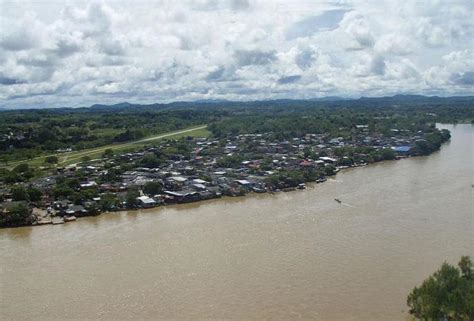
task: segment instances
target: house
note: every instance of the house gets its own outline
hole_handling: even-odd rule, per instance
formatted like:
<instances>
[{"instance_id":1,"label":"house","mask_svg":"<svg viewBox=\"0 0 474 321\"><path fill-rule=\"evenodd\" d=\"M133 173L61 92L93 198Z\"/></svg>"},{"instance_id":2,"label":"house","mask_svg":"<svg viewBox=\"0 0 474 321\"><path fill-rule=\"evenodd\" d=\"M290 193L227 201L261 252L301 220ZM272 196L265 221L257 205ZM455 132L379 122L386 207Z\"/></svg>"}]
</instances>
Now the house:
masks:
<instances>
[{"instance_id":1,"label":"house","mask_svg":"<svg viewBox=\"0 0 474 321\"><path fill-rule=\"evenodd\" d=\"M73 216L71 215L78 216L84 216L88 214L88 210L87 210L81 205L69 205L68 209L65 212L66 215Z\"/></svg>"},{"instance_id":2,"label":"house","mask_svg":"<svg viewBox=\"0 0 474 321\"><path fill-rule=\"evenodd\" d=\"M197 184L194 184L193 183L192 188L199 191L203 191L206 190L206 186L204 184L200 184L196 183Z\"/></svg>"},{"instance_id":3,"label":"house","mask_svg":"<svg viewBox=\"0 0 474 321\"><path fill-rule=\"evenodd\" d=\"M405 154L410 152L412 148L412 146L404 145L406 146L398 146L392 147L392 150L396 152L396 153L400 153Z\"/></svg>"},{"instance_id":4,"label":"house","mask_svg":"<svg viewBox=\"0 0 474 321\"><path fill-rule=\"evenodd\" d=\"M335 158L327 157L320 157L320 160L322 160L326 163L328 163L332 164L336 162L337 160Z\"/></svg>"},{"instance_id":5,"label":"house","mask_svg":"<svg viewBox=\"0 0 474 321\"><path fill-rule=\"evenodd\" d=\"M88 188L97 186L97 183L93 181L86 181L88 182L84 182L80 183L80 187L83 188Z\"/></svg>"},{"instance_id":6,"label":"house","mask_svg":"<svg viewBox=\"0 0 474 321\"><path fill-rule=\"evenodd\" d=\"M194 192L182 191L165 191L163 192L171 198L168 199L172 202L183 203L189 202L196 201L200 199L199 193L192 191Z\"/></svg>"},{"instance_id":7,"label":"house","mask_svg":"<svg viewBox=\"0 0 474 321\"><path fill-rule=\"evenodd\" d=\"M302 167L310 167L314 164L310 161L306 160L303 160L298 164Z\"/></svg>"},{"instance_id":8,"label":"house","mask_svg":"<svg viewBox=\"0 0 474 321\"><path fill-rule=\"evenodd\" d=\"M240 187L250 190L254 185L253 183L247 180L241 179L243 180L235 180L235 181Z\"/></svg>"},{"instance_id":9,"label":"house","mask_svg":"<svg viewBox=\"0 0 474 321\"><path fill-rule=\"evenodd\" d=\"M180 176L173 176L169 178L171 179L169 180L171 180L177 183L182 184L187 181L187 178Z\"/></svg>"},{"instance_id":10,"label":"house","mask_svg":"<svg viewBox=\"0 0 474 321\"><path fill-rule=\"evenodd\" d=\"M146 208L152 207L156 205L156 201L152 198L145 196L139 196L141 197L137 197L137 201L138 201L140 206Z\"/></svg>"}]
</instances>

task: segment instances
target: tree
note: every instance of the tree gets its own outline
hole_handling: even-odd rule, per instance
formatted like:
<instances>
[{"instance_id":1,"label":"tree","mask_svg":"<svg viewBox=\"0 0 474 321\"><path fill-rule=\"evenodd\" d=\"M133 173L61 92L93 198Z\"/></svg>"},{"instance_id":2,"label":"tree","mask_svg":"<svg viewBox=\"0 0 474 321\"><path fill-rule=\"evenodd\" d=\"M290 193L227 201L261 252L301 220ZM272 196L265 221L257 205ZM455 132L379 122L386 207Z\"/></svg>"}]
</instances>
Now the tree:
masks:
<instances>
[{"instance_id":1,"label":"tree","mask_svg":"<svg viewBox=\"0 0 474 321\"><path fill-rule=\"evenodd\" d=\"M113 156L114 155L114 151L113 150L109 148L110 149L106 149L103 154L104 159L105 158L109 158Z\"/></svg>"},{"instance_id":2,"label":"tree","mask_svg":"<svg viewBox=\"0 0 474 321\"><path fill-rule=\"evenodd\" d=\"M12 170L12 171L6 170L8 169L1 168L0 171L0 181L2 181L7 184L12 184L18 182L20 182L22 179L21 175L16 172Z\"/></svg>"},{"instance_id":3,"label":"tree","mask_svg":"<svg viewBox=\"0 0 474 321\"><path fill-rule=\"evenodd\" d=\"M24 187L19 185L20 186L15 186L11 188L12 197L13 201L21 201L28 200L29 198L28 194L25 188Z\"/></svg>"},{"instance_id":4,"label":"tree","mask_svg":"<svg viewBox=\"0 0 474 321\"><path fill-rule=\"evenodd\" d=\"M29 169L29 165L27 163L23 163L18 165L13 169L13 170L18 173L24 173L28 171Z\"/></svg>"},{"instance_id":5,"label":"tree","mask_svg":"<svg viewBox=\"0 0 474 321\"><path fill-rule=\"evenodd\" d=\"M30 201L33 202L37 202L41 200L42 194L41 190L38 189L33 187L31 187L27 189L28 196Z\"/></svg>"},{"instance_id":6,"label":"tree","mask_svg":"<svg viewBox=\"0 0 474 321\"><path fill-rule=\"evenodd\" d=\"M435 273L422 283L421 287L415 287L409 295L407 299L407 303L410 308L410 313L417 318L428 321L448 320L449 321L470 321L474 319L474 281L471 277L472 273L472 264L469 257L463 256L459 264L460 269L445 263Z\"/></svg>"},{"instance_id":7,"label":"tree","mask_svg":"<svg viewBox=\"0 0 474 321\"><path fill-rule=\"evenodd\" d=\"M58 184L54 189L54 195L56 199L64 197L68 197L70 195L74 192L73 189L68 186L64 184Z\"/></svg>"},{"instance_id":8,"label":"tree","mask_svg":"<svg viewBox=\"0 0 474 321\"><path fill-rule=\"evenodd\" d=\"M14 204L10 209L8 209L6 213L2 213L0 210L0 226L18 226L23 225L30 224L32 219L29 208L23 203Z\"/></svg>"},{"instance_id":9,"label":"tree","mask_svg":"<svg viewBox=\"0 0 474 321\"><path fill-rule=\"evenodd\" d=\"M139 161L140 165L141 165L148 168L155 168L159 166L160 164L160 162L158 158L155 154L151 153L148 153Z\"/></svg>"},{"instance_id":10,"label":"tree","mask_svg":"<svg viewBox=\"0 0 474 321\"><path fill-rule=\"evenodd\" d=\"M58 158L57 156L49 156L45 158L45 163L52 164L57 164L59 159Z\"/></svg>"},{"instance_id":11,"label":"tree","mask_svg":"<svg viewBox=\"0 0 474 321\"><path fill-rule=\"evenodd\" d=\"M471 279L472 277L473 270L473 266L469 256L462 256L460 261L458 265L461 271L462 276L467 279Z\"/></svg>"},{"instance_id":12,"label":"tree","mask_svg":"<svg viewBox=\"0 0 474 321\"><path fill-rule=\"evenodd\" d=\"M81 161L84 162L88 162L92 159L88 156L83 156L82 158L81 156Z\"/></svg>"},{"instance_id":13,"label":"tree","mask_svg":"<svg viewBox=\"0 0 474 321\"><path fill-rule=\"evenodd\" d=\"M324 169L327 176L331 176L336 174L336 169L333 165L327 164L329 165L326 165Z\"/></svg>"},{"instance_id":14,"label":"tree","mask_svg":"<svg viewBox=\"0 0 474 321\"><path fill-rule=\"evenodd\" d=\"M143 190L145 194L151 195L155 195L161 193L163 189L163 185L161 182L157 181L152 181L154 182L148 182L144 185Z\"/></svg>"},{"instance_id":15,"label":"tree","mask_svg":"<svg viewBox=\"0 0 474 321\"><path fill-rule=\"evenodd\" d=\"M130 188L127 192L126 196L126 200L127 206L132 207L136 206L138 204L137 197L139 197L139 193L137 189L133 188Z\"/></svg>"},{"instance_id":16,"label":"tree","mask_svg":"<svg viewBox=\"0 0 474 321\"><path fill-rule=\"evenodd\" d=\"M230 168L235 168L240 166L242 161L246 159L241 155L237 154L236 155L226 156L223 157L217 160L217 164L219 167Z\"/></svg>"},{"instance_id":17,"label":"tree","mask_svg":"<svg viewBox=\"0 0 474 321\"><path fill-rule=\"evenodd\" d=\"M110 193L104 194L106 195L101 196L101 200L99 201L99 205L102 210L113 210L117 209L120 205L120 201L118 199L116 195Z\"/></svg>"},{"instance_id":18,"label":"tree","mask_svg":"<svg viewBox=\"0 0 474 321\"><path fill-rule=\"evenodd\" d=\"M394 160L396 157L395 151L390 148L384 148L381 153L382 159L385 160Z\"/></svg>"}]
</instances>

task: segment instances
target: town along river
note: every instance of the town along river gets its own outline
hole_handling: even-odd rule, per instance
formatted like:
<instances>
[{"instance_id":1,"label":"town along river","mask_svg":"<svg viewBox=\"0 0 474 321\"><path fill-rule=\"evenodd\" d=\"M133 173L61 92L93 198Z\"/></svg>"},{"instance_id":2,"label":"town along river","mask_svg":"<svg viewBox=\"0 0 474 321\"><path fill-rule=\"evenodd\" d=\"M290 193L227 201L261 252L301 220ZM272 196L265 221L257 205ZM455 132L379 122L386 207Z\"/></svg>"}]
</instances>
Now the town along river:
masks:
<instances>
[{"instance_id":1,"label":"town along river","mask_svg":"<svg viewBox=\"0 0 474 321\"><path fill-rule=\"evenodd\" d=\"M452 131L452 140L431 156L382 163L344 171L333 180L295 192L249 196L244 198L228 198L200 203L135 212L114 213L83 219L65 225L32 227L0 230L0 320L94 319L237 320L407 320L406 295L445 261L456 264L461 255L474 255L473 184L473 149L474 127L470 125L445 126Z\"/></svg>"}]
</instances>

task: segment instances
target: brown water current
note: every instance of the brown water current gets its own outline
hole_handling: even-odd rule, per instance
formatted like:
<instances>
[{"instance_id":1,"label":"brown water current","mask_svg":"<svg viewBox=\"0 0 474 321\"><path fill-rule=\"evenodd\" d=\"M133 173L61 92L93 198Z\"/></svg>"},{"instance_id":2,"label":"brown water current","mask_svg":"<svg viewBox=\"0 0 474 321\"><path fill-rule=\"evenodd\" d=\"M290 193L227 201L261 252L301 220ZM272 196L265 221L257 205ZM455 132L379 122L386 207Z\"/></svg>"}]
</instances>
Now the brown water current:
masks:
<instances>
[{"instance_id":1,"label":"brown water current","mask_svg":"<svg viewBox=\"0 0 474 321\"><path fill-rule=\"evenodd\" d=\"M65 225L32 227L0 230L0 320L65 320L69 319L130 320L148 319L181 320L407 320L406 297L410 290L438 268L444 260L456 264L462 254L474 256L474 127L470 125L441 125L451 130L452 140L431 156L381 163L361 168L345 170L324 184L312 185L305 190L272 195L264 194L134 212L113 213L79 220Z\"/></svg>"}]
</instances>

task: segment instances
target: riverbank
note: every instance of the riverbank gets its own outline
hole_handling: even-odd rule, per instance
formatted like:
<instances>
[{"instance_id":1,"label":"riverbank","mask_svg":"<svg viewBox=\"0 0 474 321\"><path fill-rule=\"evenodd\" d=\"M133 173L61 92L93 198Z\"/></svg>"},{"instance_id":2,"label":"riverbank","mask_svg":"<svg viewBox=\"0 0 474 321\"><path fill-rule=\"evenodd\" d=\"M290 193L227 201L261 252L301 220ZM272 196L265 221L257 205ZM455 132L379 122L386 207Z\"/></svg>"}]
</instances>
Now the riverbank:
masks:
<instances>
[{"instance_id":1,"label":"riverbank","mask_svg":"<svg viewBox=\"0 0 474 321\"><path fill-rule=\"evenodd\" d=\"M120 208L114 211L99 212L94 214L77 216L72 215L58 216L51 216L48 211L37 208L33 208L33 213L37 214L37 219L30 226L55 225L64 224L70 222L74 222L78 219L95 216L104 215L112 215L118 212L144 212L155 211L160 208L173 208L188 204L204 204L221 199L225 200L255 196L265 194L272 195L282 193L294 192L318 185L324 183L328 180L332 180L336 179L338 173L359 168L378 164L386 162L391 162L418 157L428 157L431 155L426 155L424 156L413 156L409 157L399 156L397 159L388 161L385 160L368 164L364 163L351 166L337 166L333 176L320 178L316 181L307 181L301 184L286 187L282 189L259 191L248 191L244 194L226 195L221 195L209 198L177 203L161 204L156 206L139 208L135 207L127 208ZM334 201L341 203L336 194ZM28 226L28 225L15 226L15 227Z\"/></svg>"}]
</instances>

